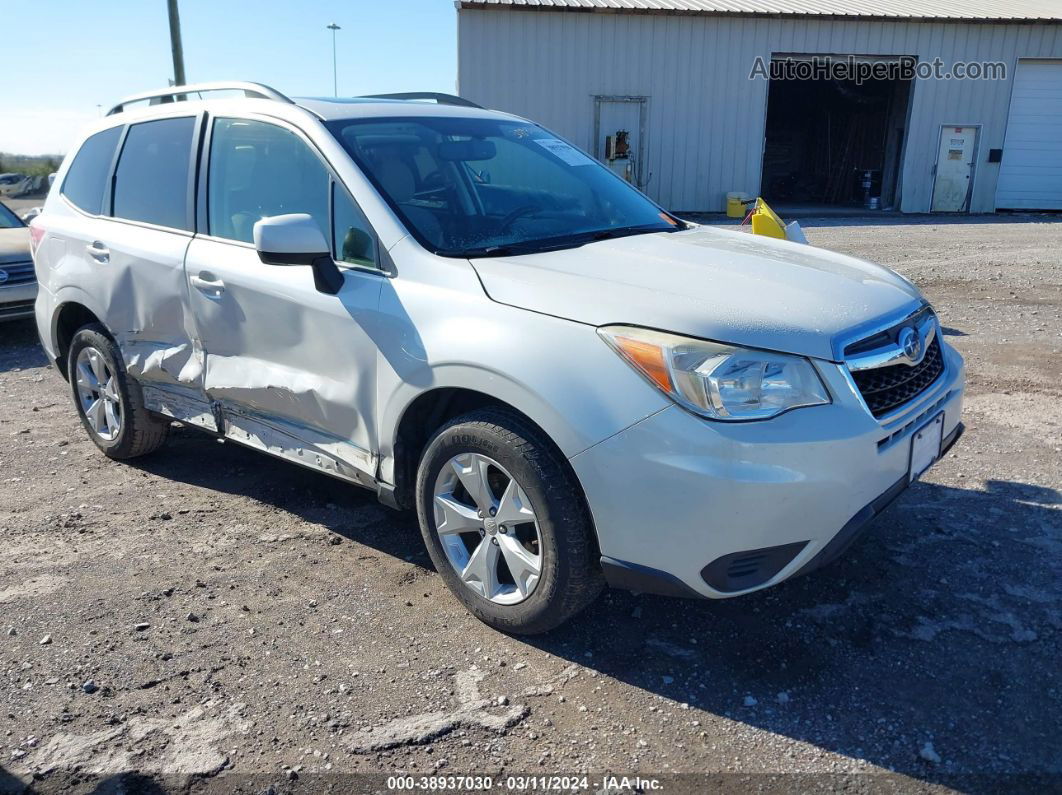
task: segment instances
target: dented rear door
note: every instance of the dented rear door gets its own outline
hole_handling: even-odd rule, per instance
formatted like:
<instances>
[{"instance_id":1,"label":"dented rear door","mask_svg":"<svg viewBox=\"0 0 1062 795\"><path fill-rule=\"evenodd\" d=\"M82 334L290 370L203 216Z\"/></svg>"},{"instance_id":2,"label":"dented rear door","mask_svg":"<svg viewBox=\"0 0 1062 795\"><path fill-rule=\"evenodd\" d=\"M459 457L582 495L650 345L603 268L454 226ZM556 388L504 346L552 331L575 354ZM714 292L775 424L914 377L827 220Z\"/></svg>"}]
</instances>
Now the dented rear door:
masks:
<instances>
[{"instance_id":1,"label":"dented rear door","mask_svg":"<svg viewBox=\"0 0 1062 795\"><path fill-rule=\"evenodd\" d=\"M112 179L105 195L103 216L85 225L86 236L71 241L95 276L90 283L104 305L105 322L117 340L129 373L140 381L148 407L186 419L203 414L203 355L193 342L194 326L189 310L184 261L193 233L192 174L200 116L186 115L129 124L122 134Z\"/></svg>"}]
</instances>

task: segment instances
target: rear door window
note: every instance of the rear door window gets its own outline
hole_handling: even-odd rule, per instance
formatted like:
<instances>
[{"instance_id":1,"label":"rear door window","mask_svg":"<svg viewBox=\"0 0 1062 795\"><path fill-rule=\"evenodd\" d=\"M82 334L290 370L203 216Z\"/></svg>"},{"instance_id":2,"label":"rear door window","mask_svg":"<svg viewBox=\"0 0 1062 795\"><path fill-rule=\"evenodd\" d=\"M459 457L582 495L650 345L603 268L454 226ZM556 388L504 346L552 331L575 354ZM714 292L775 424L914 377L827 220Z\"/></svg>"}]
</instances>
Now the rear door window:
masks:
<instances>
[{"instance_id":1,"label":"rear door window","mask_svg":"<svg viewBox=\"0 0 1062 795\"><path fill-rule=\"evenodd\" d=\"M65 177L61 190L62 195L81 210L93 214L101 214L106 185L116 148L123 127L119 126L96 133L87 139L75 157Z\"/></svg>"},{"instance_id":2,"label":"rear door window","mask_svg":"<svg viewBox=\"0 0 1062 795\"><path fill-rule=\"evenodd\" d=\"M189 215L189 173L195 124L195 117L181 117L140 123L131 126L124 142L116 171L113 201L113 216L120 218L149 223L169 228L190 230Z\"/></svg>"}]
</instances>

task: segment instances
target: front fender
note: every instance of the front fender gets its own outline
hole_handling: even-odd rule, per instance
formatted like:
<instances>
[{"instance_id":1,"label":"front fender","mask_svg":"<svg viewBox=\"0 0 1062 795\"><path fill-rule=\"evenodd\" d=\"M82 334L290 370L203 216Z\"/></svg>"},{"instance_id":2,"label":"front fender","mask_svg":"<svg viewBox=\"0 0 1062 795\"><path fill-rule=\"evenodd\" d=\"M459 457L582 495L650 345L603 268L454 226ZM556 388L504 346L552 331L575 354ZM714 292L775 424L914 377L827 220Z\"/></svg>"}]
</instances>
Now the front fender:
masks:
<instances>
[{"instance_id":1,"label":"front fender","mask_svg":"<svg viewBox=\"0 0 1062 795\"><path fill-rule=\"evenodd\" d=\"M600 339L595 327L492 302L475 283L475 289L453 289L394 280L383 292L376 338L379 348L378 391L381 479L391 482L395 441L401 418L414 400L433 389L458 388L482 393L517 409L544 430L565 456L569 458L671 404L669 400L651 387Z\"/></svg>"}]
</instances>

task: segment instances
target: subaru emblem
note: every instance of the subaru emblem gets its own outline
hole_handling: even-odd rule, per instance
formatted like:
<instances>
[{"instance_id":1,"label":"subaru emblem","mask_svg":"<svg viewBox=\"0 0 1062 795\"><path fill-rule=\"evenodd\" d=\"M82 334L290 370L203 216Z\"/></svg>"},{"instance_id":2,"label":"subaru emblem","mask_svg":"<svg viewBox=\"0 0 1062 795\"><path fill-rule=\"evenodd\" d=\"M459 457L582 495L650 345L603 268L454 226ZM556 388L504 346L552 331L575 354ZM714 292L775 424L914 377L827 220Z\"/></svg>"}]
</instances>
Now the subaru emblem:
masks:
<instances>
[{"instance_id":1,"label":"subaru emblem","mask_svg":"<svg viewBox=\"0 0 1062 795\"><path fill-rule=\"evenodd\" d=\"M7 271L0 269L0 284L3 284L7 282L9 278L9 275Z\"/></svg>"},{"instance_id":2,"label":"subaru emblem","mask_svg":"<svg viewBox=\"0 0 1062 795\"><path fill-rule=\"evenodd\" d=\"M917 328L907 327L901 330L898 339L898 343L904 354L912 364L917 364L921 361L924 351L924 343L921 334Z\"/></svg>"}]
</instances>

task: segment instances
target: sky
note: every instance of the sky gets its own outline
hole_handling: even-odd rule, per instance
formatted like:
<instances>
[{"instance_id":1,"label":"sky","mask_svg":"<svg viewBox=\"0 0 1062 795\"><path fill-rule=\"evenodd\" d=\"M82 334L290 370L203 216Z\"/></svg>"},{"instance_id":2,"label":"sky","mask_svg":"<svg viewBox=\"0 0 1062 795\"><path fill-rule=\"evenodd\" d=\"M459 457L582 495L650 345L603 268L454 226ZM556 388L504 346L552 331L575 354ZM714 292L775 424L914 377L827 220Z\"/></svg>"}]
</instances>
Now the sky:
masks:
<instances>
[{"instance_id":1,"label":"sky","mask_svg":"<svg viewBox=\"0 0 1062 795\"><path fill-rule=\"evenodd\" d=\"M336 34L339 96L404 91L456 92L456 9L452 0L178 0L187 81L246 80L265 83L290 96L331 96L333 92L332 32L325 27L333 21L342 28ZM23 154L66 154L81 126L126 96L166 86L173 75L166 0L0 0L0 18L6 34L3 49L6 76L0 82L0 152Z\"/></svg>"}]
</instances>

